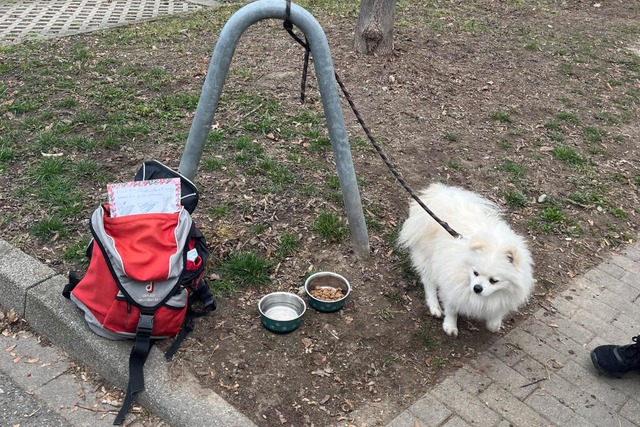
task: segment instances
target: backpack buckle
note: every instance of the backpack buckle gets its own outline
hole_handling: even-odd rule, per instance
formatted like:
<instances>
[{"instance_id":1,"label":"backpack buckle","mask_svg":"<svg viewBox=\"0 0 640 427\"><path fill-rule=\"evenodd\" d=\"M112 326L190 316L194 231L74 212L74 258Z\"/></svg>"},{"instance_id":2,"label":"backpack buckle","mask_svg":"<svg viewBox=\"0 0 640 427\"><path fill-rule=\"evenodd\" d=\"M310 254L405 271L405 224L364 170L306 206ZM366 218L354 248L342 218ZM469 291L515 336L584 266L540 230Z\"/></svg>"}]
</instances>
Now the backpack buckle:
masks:
<instances>
[{"instance_id":1,"label":"backpack buckle","mask_svg":"<svg viewBox=\"0 0 640 427\"><path fill-rule=\"evenodd\" d=\"M139 321L138 322L136 331L136 335L146 335L151 336L153 328L154 314L147 314L141 313L139 317Z\"/></svg>"}]
</instances>

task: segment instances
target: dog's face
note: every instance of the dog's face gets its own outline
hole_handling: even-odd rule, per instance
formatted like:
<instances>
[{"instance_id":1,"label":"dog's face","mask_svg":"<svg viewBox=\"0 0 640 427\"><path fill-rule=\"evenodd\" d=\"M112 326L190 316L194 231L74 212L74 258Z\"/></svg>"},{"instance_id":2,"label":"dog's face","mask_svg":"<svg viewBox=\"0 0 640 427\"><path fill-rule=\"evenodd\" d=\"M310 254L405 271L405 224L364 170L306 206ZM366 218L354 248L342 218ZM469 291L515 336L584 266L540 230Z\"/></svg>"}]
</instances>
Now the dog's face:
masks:
<instances>
[{"instance_id":1,"label":"dog's face","mask_svg":"<svg viewBox=\"0 0 640 427\"><path fill-rule=\"evenodd\" d=\"M519 287L524 286L521 279L522 277L520 266L521 260L517 248L494 245L476 241L471 243L471 252L468 261L468 270L469 280L468 284L470 291L479 296L483 297L487 297L502 290L507 290L511 287Z\"/></svg>"},{"instance_id":2,"label":"dog's face","mask_svg":"<svg viewBox=\"0 0 640 427\"><path fill-rule=\"evenodd\" d=\"M497 272L483 271L482 266L475 266L471 268L469 282L470 289L476 294L484 297L488 296L507 285L506 280L501 277Z\"/></svg>"}]
</instances>

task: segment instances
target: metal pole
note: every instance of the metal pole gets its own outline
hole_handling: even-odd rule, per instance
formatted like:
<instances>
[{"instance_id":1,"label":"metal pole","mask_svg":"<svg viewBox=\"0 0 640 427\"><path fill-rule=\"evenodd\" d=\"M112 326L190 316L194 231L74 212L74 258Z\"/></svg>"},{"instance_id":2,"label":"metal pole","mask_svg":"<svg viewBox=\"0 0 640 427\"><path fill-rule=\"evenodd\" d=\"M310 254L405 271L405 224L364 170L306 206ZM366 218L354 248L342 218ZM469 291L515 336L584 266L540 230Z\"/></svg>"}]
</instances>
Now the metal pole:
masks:
<instances>
[{"instance_id":1,"label":"metal pole","mask_svg":"<svg viewBox=\"0 0 640 427\"><path fill-rule=\"evenodd\" d=\"M351 153L329 48L325 34L318 22L309 12L295 4L291 4L289 20L303 32L307 39L314 59L315 69L340 183L355 253L360 257L369 257L369 241ZM286 18L286 0L260 0L242 7L230 18L223 28L215 47L180 164L179 171L189 179L194 179L218 104L231 61L240 37L249 26L261 20Z\"/></svg>"}]
</instances>

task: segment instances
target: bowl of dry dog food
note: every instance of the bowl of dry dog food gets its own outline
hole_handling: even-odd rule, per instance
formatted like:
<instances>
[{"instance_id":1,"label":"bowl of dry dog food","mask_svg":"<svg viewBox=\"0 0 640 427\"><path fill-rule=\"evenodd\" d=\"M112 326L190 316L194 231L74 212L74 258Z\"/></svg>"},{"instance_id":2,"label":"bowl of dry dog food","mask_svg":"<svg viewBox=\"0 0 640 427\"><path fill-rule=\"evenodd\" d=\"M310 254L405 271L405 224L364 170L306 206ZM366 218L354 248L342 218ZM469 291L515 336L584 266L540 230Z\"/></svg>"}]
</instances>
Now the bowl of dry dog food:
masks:
<instances>
[{"instance_id":1,"label":"bowl of dry dog food","mask_svg":"<svg viewBox=\"0 0 640 427\"><path fill-rule=\"evenodd\" d=\"M315 309L322 312L333 312L341 309L344 305L350 293L351 288L347 279L337 273L329 272L318 272L313 274L306 279L304 288L307 295L308 304Z\"/></svg>"}]
</instances>

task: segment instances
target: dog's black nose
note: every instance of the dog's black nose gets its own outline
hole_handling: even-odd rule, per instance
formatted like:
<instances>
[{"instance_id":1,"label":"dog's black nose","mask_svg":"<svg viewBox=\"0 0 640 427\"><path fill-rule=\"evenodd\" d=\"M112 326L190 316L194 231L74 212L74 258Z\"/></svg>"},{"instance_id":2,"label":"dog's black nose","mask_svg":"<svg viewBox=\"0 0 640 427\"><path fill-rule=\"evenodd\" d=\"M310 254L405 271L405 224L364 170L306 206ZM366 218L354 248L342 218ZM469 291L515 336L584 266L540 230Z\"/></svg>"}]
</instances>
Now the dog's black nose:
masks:
<instances>
[{"instance_id":1,"label":"dog's black nose","mask_svg":"<svg viewBox=\"0 0 640 427\"><path fill-rule=\"evenodd\" d=\"M479 294L483 291L483 287L481 285L477 284L475 285L474 285L473 289L476 294Z\"/></svg>"}]
</instances>

